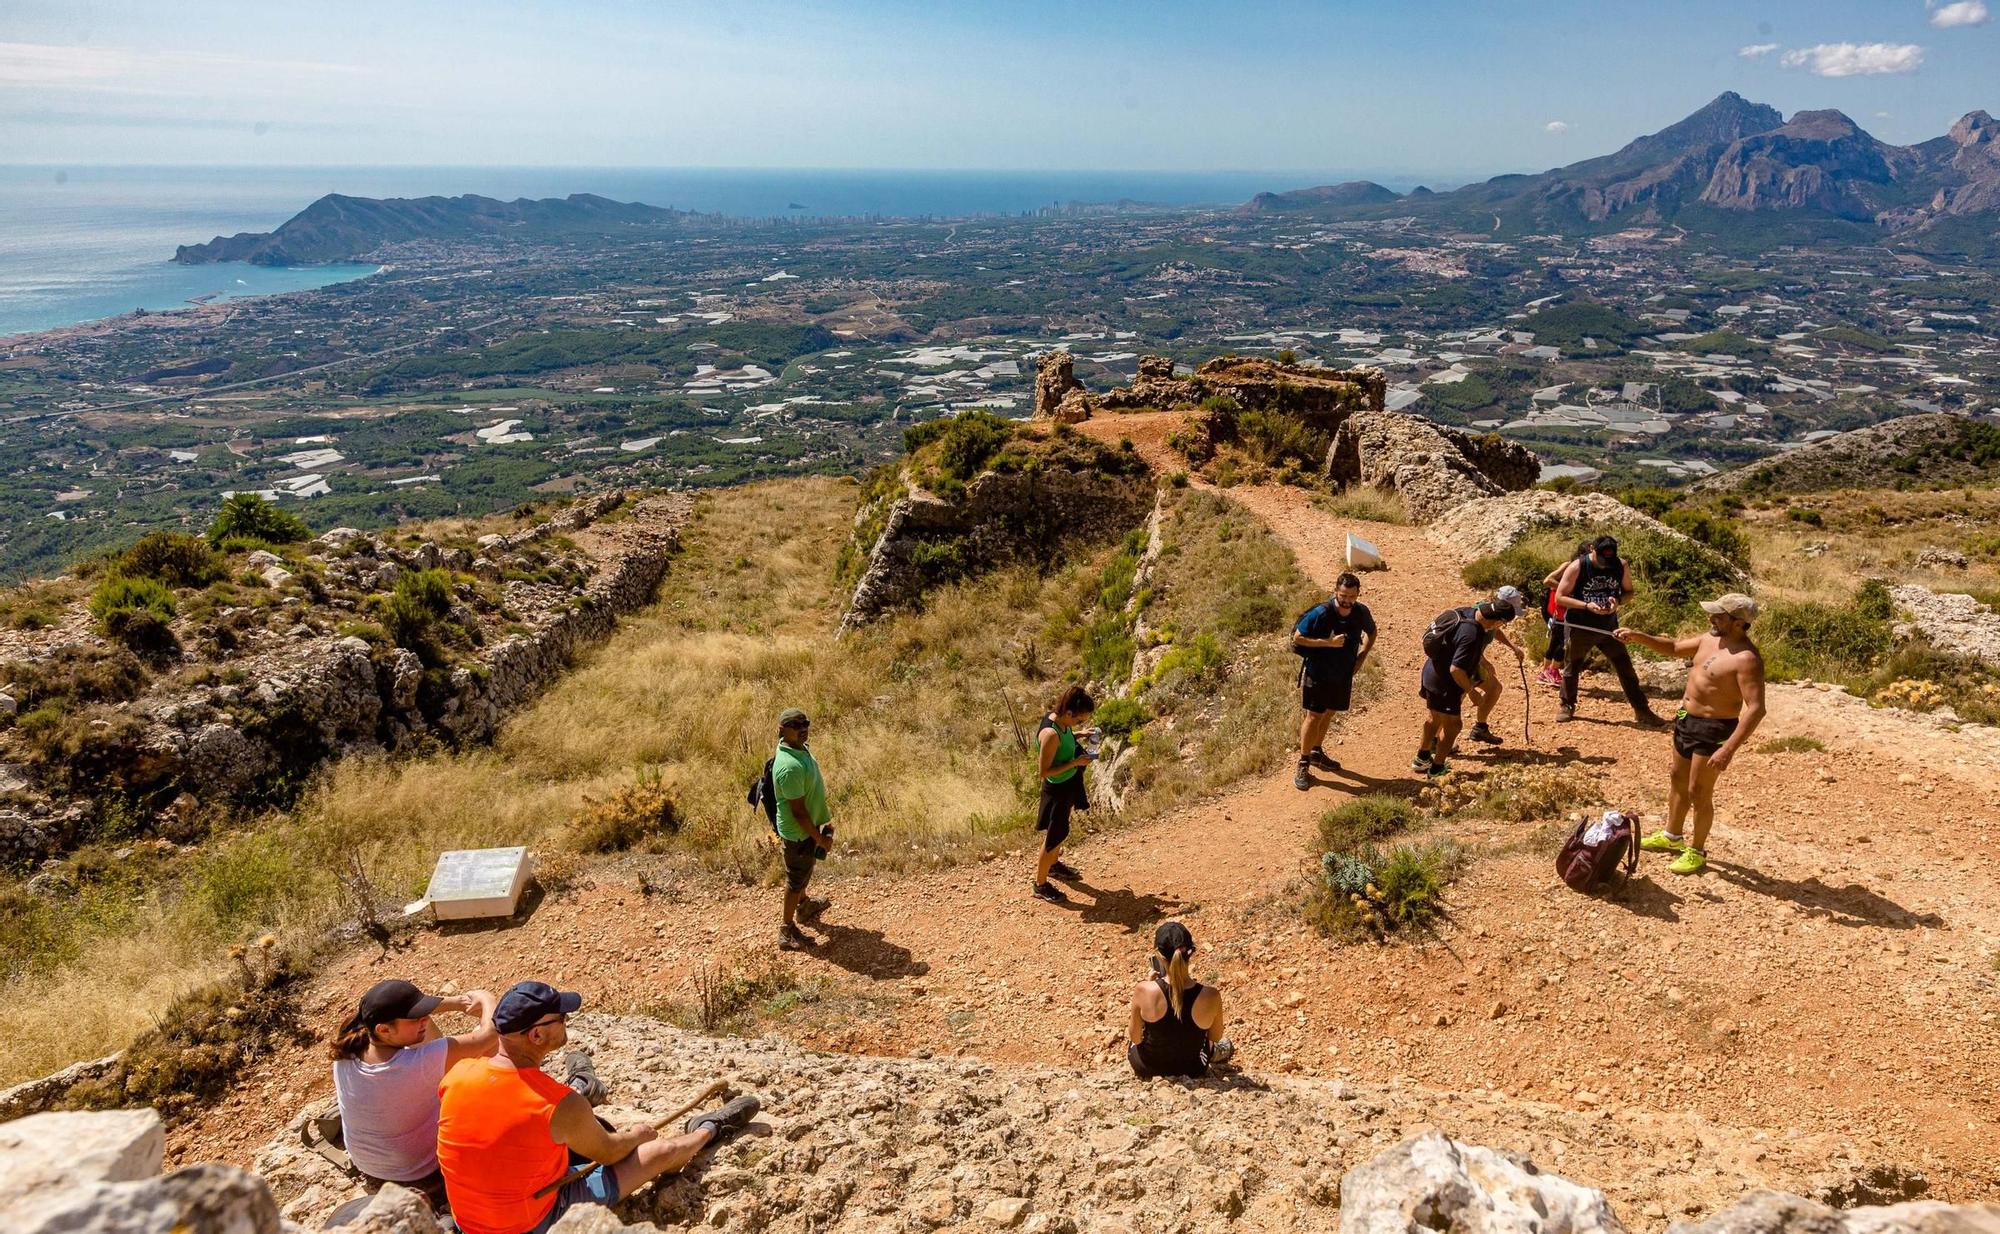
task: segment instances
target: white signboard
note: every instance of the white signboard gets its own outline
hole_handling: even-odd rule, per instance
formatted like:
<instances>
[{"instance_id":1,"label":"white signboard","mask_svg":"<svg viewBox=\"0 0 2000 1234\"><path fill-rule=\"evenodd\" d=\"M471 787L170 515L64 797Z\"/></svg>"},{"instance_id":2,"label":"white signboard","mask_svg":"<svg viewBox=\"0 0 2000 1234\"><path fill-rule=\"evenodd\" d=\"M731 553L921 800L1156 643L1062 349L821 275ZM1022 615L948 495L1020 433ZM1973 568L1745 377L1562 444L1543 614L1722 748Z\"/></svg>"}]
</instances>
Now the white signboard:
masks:
<instances>
[{"instance_id":1,"label":"white signboard","mask_svg":"<svg viewBox=\"0 0 2000 1234\"><path fill-rule=\"evenodd\" d=\"M426 894L439 920L511 916L515 911L533 864L525 847L504 848L447 851L440 855Z\"/></svg>"}]
</instances>

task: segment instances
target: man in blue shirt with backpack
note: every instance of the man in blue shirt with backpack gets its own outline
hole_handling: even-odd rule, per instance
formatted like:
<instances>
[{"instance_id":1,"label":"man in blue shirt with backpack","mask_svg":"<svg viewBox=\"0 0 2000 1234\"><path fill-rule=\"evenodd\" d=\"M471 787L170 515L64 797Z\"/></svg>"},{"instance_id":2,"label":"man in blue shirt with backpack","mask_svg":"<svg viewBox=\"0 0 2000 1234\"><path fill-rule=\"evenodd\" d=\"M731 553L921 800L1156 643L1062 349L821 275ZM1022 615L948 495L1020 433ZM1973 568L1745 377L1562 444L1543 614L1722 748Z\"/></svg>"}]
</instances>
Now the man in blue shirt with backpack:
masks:
<instances>
[{"instance_id":1,"label":"man in blue shirt with backpack","mask_svg":"<svg viewBox=\"0 0 2000 1234\"><path fill-rule=\"evenodd\" d=\"M1369 609L1359 602L1360 580L1353 572L1339 575L1331 599L1307 611L1296 623L1292 648L1303 659L1300 676L1303 712L1295 787L1304 792L1312 786L1312 767L1339 771L1339 765L1321 747L1334 713L1349 710L1354 679L1376 639L1376 627Z\"/></svg>"}]
</instances>

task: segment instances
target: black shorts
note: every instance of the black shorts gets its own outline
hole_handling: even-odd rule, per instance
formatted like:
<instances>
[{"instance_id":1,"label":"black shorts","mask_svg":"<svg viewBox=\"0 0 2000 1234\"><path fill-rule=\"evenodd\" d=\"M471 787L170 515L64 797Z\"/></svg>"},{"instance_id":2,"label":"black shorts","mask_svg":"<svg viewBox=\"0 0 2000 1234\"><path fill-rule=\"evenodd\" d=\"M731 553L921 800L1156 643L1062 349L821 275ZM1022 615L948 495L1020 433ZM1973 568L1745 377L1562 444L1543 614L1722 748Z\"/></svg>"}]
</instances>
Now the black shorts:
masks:
<instances>
[{"instance_id":1,"label":"black shorts","mask_svg":"<svg viewBox=\"0 0 2000 1234\"><path fill-rule=\"evenodd\" d=\"M1045 833L1044 851L1058 849L1066 842L1071 830L1071 816L1082 790L1082 774L1079 768L1079 774L1062 783L1043 781L1038 804L1036 829Z\"/></svg>"},{"instance_id":2,"label":"black shorts","mask_svg":"<svg viewBox=\"0 0 2000 1234\"><path fill-rule=\"evenodd\" d=\"M1351 672L1318 680L1302 670L1300 678L1303 710L1313 713L1350 710L1353 679Z\"/></svg>"},{"instance_id":3,"label":"black shorts","mask_svg":"<svg viewBox=\"0 0 2000 1234\"><path fill-rule=\"evenodd\" d=\"M1677 713L1673 728L1673 747L1677 755L1685 758L1712 757L1735 732L1739 722L1739 718L1703 717L1691 715L1683 709Z\"/></svg>"},{"instance_id":4,"label":"black shorts","mask_svg":"<svg viewBox=\"0 0 2000 1234\"><path fill-rule=\"evenodd\" d=\"M786 877L786 888L788 892L803 893L812 879L817 860L817 841L811 837L798 841L783 841L783 861Z\"/></svg>"},{"instance_id":5,"label":"black shorts","mask_svg":"<svg viewBox=\"0 0 2000 1234\"><path fill-rule=\"evenodd\" d=\"M1430 711L1449 716L1456 717L1460 716L1465 692L1454 683L1450 688L1440 690L1420 689L1420 694Z\"/></svg>"}]
</instances>

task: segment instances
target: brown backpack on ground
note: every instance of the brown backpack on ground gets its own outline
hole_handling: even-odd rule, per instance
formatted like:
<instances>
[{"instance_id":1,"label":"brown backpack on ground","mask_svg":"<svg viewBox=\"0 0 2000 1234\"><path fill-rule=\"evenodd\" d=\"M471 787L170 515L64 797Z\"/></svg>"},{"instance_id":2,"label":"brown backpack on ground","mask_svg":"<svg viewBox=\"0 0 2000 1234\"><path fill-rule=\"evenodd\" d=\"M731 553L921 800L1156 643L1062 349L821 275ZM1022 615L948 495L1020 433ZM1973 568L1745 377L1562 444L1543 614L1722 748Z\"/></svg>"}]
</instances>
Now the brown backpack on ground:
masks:
<instances>
[{"instance_id":1,"label":"brown backpack on ground","mask_svg":"<svg viewBox=\"0 0 2000 1234\"><path fill-rule=\"evenodd\" d=\"M1596 817L1587 817L1577 825L1556 858L1556 871L1564 883L1580 893L1591 894L1614 881L1621 884L1636 873L1638 862L1638 816L1613 810Z\"/></svg>"}]
</instances>

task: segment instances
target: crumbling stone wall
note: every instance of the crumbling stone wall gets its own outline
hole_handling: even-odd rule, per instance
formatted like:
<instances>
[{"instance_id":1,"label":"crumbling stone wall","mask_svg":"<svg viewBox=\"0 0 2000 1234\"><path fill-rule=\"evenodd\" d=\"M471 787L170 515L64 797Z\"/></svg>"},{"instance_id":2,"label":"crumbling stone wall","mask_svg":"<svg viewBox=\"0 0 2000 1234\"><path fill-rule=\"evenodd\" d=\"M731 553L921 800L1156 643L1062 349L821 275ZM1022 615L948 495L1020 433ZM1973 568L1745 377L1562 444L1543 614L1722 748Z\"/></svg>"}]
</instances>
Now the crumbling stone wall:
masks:
<instances>
[{"instance_id":1,"label":"crumbling stone wall","mask_svg":"<svg viewBox=\"0 0 2000 1234\"><path fill-rule=\"evenodd\" d=\"M1157 409L1170 410L1194 406L1212 396L1227 395L1243 410L1274 409L1296 415L1324 431L1331 431L1351 413L1382 409L1386 399L1386 378L1379 370L1363 367L1345 370L1300 368L1264 359L1229 356L1208 360L1186 378L1176 378L1170 358L1150 356L1140 358L1138 380L1096 398L1097 406L1109 410Z\"/></svg>"},{"instance_id":2,"label":"crumbling stone wall","mask_svg":"<svg viewBox=\"0 0 2000 1234\"><path fill-rule=\"evenodd\" d=\"M925 554L948 544L965 574L1020 560L1048 561L1067 547L1096 544L1122 536L1149 516L1156 486L1149 475L1116 475L1051 467L1031 471L981 474L957 497L948 500L913 486L893 503L843 620L843 630L867 623L887 612L917 606L931 577L924 564Z\"/></svg>"}]
</instances>

